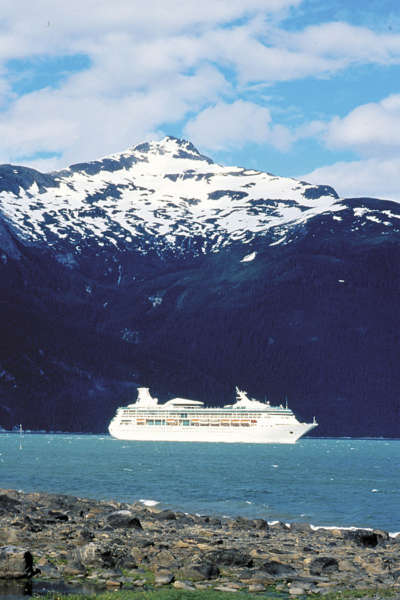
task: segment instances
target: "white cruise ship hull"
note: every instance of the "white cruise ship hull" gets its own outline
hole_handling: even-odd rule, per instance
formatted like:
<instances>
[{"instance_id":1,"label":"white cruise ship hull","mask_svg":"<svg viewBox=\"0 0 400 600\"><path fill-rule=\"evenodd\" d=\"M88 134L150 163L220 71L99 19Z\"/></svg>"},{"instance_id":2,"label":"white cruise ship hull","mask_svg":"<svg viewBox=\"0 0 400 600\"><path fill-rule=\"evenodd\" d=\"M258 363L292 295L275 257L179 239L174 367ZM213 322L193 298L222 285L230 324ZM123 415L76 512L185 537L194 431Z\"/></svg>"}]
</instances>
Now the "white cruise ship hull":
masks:
<instances>
[{"instance_id":1,"label":"white cruise ship hull","mask_svg":"<svg viewBox=\"0 0 400 600\"><path fill-rule=\"evenodd\" d=\"M293 444L301 437L317 425L312 424L298 423L290 427L276 425L269 427L255 427L245 431L241 428L203 427L189 428L168 426L168 428L155 426L151 428L135 427L124 427L111 423L109 429L110 435L120 440L141 441L199 442L239 443L282 444Z\"/></svg>"},{"instance_id":2,"label":"white cruise ship hull","mask_svg":"<svg viewBox=\"0 0 400 600\"><path fill-rule=\"evenodd\" d=\"M179 398L172 399L159 406L158 400L150 395L148 388L138 388L138 398L136 403L119 408L109 425L110 435L120 440L141 441L198 442L293 444L303 435L318 425L314 419L313 423L300 423L291 410L282 406L272 406L268 403L262 403L248 397L246 393L236 388L237 400L234 404L216 408L205 407L203 402Z\"/></svg>"}]
</instances>

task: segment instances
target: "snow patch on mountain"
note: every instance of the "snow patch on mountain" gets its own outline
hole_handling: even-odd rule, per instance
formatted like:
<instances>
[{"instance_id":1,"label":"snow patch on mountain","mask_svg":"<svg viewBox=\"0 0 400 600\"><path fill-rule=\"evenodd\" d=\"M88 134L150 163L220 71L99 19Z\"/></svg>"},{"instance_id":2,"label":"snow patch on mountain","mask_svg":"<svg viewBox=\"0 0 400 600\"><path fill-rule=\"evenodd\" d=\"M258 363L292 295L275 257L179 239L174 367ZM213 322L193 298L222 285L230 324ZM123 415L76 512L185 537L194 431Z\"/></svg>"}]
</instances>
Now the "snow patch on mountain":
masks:
<instances>
[{"instance_id":1,"label":"snow patch on mountain","mask_svg":"<svg viewBox=\"0 0 400 600\"><path fill-rule=\"evenodd\" d=\"M240 262L250 262L254 260L257 254L257 252L253 252L243 257Z\"/></svg>"}]
</instances>

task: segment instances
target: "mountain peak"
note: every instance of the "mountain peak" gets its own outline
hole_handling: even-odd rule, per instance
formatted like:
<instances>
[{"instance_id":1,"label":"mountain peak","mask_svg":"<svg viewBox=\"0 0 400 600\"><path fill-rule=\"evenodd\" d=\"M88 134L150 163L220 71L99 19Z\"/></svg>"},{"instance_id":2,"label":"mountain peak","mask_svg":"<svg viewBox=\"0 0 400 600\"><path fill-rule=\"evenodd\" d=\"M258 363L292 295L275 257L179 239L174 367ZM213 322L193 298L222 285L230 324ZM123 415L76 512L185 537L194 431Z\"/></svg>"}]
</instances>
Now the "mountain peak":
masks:
<instances>
[{"instance_id":1,"label":"mountain peak","mask_svg":"<svg viewBox=\"0 0 400 600\"><path fill-rule=\"evenodd\" d=\"M190 141L171 136L167 136L160 140L141 143L135 146L130 150L134 153L157 156L168 155L174 158L179 158L204 161L210 164L214 163L211 159L201 154L195 146Z\"/></svg>"}]
</instances>

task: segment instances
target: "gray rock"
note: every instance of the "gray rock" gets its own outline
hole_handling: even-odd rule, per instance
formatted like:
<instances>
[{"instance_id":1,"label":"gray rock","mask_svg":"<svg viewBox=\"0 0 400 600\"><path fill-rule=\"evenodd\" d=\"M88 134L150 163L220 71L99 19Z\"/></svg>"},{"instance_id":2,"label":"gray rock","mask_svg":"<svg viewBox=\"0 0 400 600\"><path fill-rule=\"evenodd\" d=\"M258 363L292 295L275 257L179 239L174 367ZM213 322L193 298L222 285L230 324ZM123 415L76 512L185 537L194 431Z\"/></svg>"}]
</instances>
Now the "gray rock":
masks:
<instances>
[{"instance_id":1,"label":"gray rock","mask_svg":"<svg viewBox=\"0 0 400 600\"><path fill-rule=\"evenodd\" d=\"M305 592L304 588L297 586L291 586L289 589L289 594L293 596L301 595L305 594Z\"/></svg>"},{"instance_id":2,"label":"gray rock","mask_svg":"<svg viewBox=\"0 0 400 600\"><path fill-rule=\"evenodd\" d=\"M179 525L182 526L187 526L185 525L192 526L194 523L194 518L189 515L187 515L183 513L175 513L176 517L176 518L179 522Z\"/></svg>"},{"instance_id":3,"label":"gray rock","mask_svg":"<svg viewBox=\"0 0 400 600\"><path fill-rule=\"evenodd\" d=\"M256 529L261 530L268 530L269 528L268 522L266 520L259 518L258 519L254 519L252 520Z\"/></svg>"},{"instance_id":4,"label":"gray rock","mask_svg":"<svg viewBox=\"0 0 400 600\"><path fill-rule=\"evenodd\" d=\"M101 545L91 542L80 547L75 550L74 556L76 561L87 567L98 566L101 562Z\"/></svg>"},{"instance_id":5,"label":"gray rock","mask_svg":"<svg viewBox=\"0 0 400 600\"><path fill-rule=\"evenodd\" d=\"M17 499L13 498L8 494L0 494L0 514L8 513L12 513L12 514L20 512L19 507L21 503Z\"/></svg>"},{"instance_id":6,"label":"gray rock","mask_svg":"<svg viewBox=\"0 0 400 600\"><path fill-rule=\"evenodd\" d=\"M248 591L258 593L256 592L261 592L265 591L265 586L259 583L253 583L248 585Z\"/></svg>"},{"instance_id":7,"label":"gray rock","mask_svg":"<svg viewBox=\"0 0 400 600\"><path fill-rule=\"evenodd\" d=\"M92 542L76 548L74 554L74 559L75 563L81 564L85 567L92 567L106 569L113 569L122 567L131 569L137 567L136 561L127 548L121 546L116 544L103 544Z\"/></svg>"},{"instance_id":8,"label":"gray rock","mask_svg":"<svg viewBox=\"0 0 400 600\"><path fill-rule=\"evenodd\" d=\"M174 580L174 575L171 573L160 573L155 575L155 584L158 585L167 585L171 584Z\"/></svg>"},{"instance_id":9,"label":"gray rock","mask_svg":"<svg viewBox=\"0 0 400 600\"><path fill-rule=\"evenodd\" d=\"M48 512L51 522L58 521L65 522L69 520L69 516L65 513L60 511L50 510Z\"/></svg>"},{"instance_id":10,"label":"gray rock","mask_svg":"<svg viewBox=\"0 0 400 600\"><path fill-rule=\"evenodd\" d=\"M248 519L240 516L233 519L230 522L230 527L233 529L242 529L246 530L255 528L256 524L254 520Z\"/></svg>"},{"instance_id":11,"label":"gray rock","mask_svg":"<svg viewBox=\"0 0 400 600\"><path fill-rule=\"evenodd\" d=\"M281 577L283 578L288 576L292 576L296 573L295 569L291 566L287 564L281 563L277 561L271 560L272 561L267 561L263 563L263 571L275 577Z\"/></svg>"},{"instance_id":12,"label":"gray rock","mask_svg":"<svg viewBox=\"0 0 400 600\"><path fill-rule=\"evenodd\" d=\"M79 532L78 541L83 544L85 544L93 540L95 536L94 533L87 528L83 527Z\"/></svg>"},{"instance_id":13,"label":"gray rock","mask_svg":"<svg viewBox=\"0 0 400 600\"><path fill-rule=\"evenodd\" d=\"M157 513L154 513L153 517L158 520L176 520L176 516L174 512L166 509Z\"/></svg>"},{"instance_id":14,"label":"gray rock","mask_svg":"<svg viewBox=\"0 0 400 600\"><path fill-rule=\"evenodd\" d=\"M220 572L216 565L208 562L198 561L199 562L194 562L184 566L180 569L179 574L183 577L195 581L207 580L216 578L219 576Z\"/></svg>"},{"instance_id":15,"label":"gray rock","mask_svg":"<svg viewBox=\"0 0 400 600\"><path fill-rule=\"evenodd\" d=\"M147 580L145 579L137 579L133 581L132 580L132 585L136 586L137 587L143 587L147 584Z\"/></svg>"},{"instance_id":16,"label":"gray rock","mask_svg":"<svg viewBox=\"0 0 400 600\"><path fill-rule=\"evenodd\" d=\"M220 585L213 588L217 591L229 593L234 593L238 592L238 589L230 587L229 585Z\"/></svg>"},{"instance_id":17,"label":"gray rock","mask_svg":"<svg viewBox=\"0 0 400 600\"><path fill-rule=\"evenodd\" d=\"M196 589L194 585L189 582L185 581L182 581L178 580L173 583L173 587L177 589L188 590L192 590Z\"/></svg>"},{"instance_id":18,"label":"gray rock","mask_svg":"<svg viewBox=\"0 0 400 600\"><path fill-rule=\"evenodd\" d=\"M133 513L128 510L120 510L113 512L107 516L107 521L110 526L114 528L142 529L141 523L138 518L133 515Z\"/></svg>"},{"instance_id":19,"label":"gray rock","mask_svg":"<svg viewBox=\"0 0 400 600\"><path fill-rule=\"evenodd\" d=\"M273 531L285 531L285 532L289 531L290 527L285 523L281 521L279 521L269 525L269 529Z\"/></svg>"},{"instance_id":20,"label":"gray rock","mask_svg":"<svg viewBox=\"0 0 400 600\"><path fill-rule=\"evenodd\" d=\"M265 587L280 580L290 582L293 598L297 587L308 593L316 590L323 595L334 587L368 587L379 585L392 587L400 581L398 550L400 539L391 539L385 531L357 530L353 531L321 530L310 533L307 523L293 524L290 528L281 523L268 528L263 520L235 519L233 526L230 518L200 517L167 511L158 514L148 511L139 512L134 506L124 503L89 500L57 495L0 490L0 544L1 548L0 573L4 585L15 585L15 580L5 577L25 577L28 584L33 571L31 554L26 550L34 545L42 577L49 579L65 577L83 580L113 581L136 586L140 577L143 586L148 586L147 569L154 571L157 586L172 584L174 575L190 590L189 578L202 588L217 585L233 588L255 585ZM136 529L131 520L140 516L144 519L145 529ZM214 581L220 574L219 569L226 571L226 577ZM126 569L131 576L122 575L122 569ZM283 590L287 596L288 588L284 585Z\"/></svg>"},{"instance_id":21,"label":"gray rock","mask_svg":"<svg viewBox=\"0 0 400 600\"><path fill-rule=\"evenodd\" d=\"M324 575L339 571L339 563L335 558L327 556L322 556L313 560L310 564L309 568L311 575Z\"/></svg>"},{"instance_id":22,"label":"gray rock","mask_svg":"<svg viewBox=\"0 0 400 600\"><path fill-rule=\"evenodd\" d=\"M34 575L33 564L33 558L31 553L27 549L14 546L4 546L0 548L0 578L7 579L29 578Z\"/></svg>"},{"instance_id":23,"label":"gray rock","mask_svg":"<svg viewBox=\"0 0 400 600\"><path fill-rule=\"evenodd\" d=\"M294 522L290 524L290 529L292 532L299 533L310 533L312 530L310 524L303 522Z\"/></svg>"},{"instance_id":24,"label":"gray rock","mask_svg":"<svg viewBox=\"0 0 400 600\"><path fill-rule=\"evenodd\" d=\"M233 548L229 549L222 549L209 552L205 555L206 559L210 562L217 565L229 566L244 567L253 567L253 560L251 556L245 551Z\"/></svg>"},{"instance_id":25,"label":"gray rock","mask_svg":"<svg viewBox=\"0 0 400 600\"><path fill-rule=\"evenodd\" d=\"M344 535L345 539L349 540L360 546L365 547L369 547L373 548L379 545L381 545L387 542L389 538L388 532L377 530L371 531L360 529L354 530L346 531Z\"/></svg>"}]
</instances>

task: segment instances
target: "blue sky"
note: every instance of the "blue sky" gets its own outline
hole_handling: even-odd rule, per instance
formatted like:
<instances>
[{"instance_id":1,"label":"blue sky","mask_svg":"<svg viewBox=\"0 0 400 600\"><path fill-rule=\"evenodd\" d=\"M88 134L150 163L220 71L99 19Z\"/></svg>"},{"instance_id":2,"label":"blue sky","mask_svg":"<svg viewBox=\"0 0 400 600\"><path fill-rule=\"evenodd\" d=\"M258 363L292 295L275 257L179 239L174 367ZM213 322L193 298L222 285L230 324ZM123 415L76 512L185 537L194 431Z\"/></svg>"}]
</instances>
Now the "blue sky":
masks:
<instances>
[{"instance_id":1,"label":"blue sky","mask_svg":"<svg viewBox=\"0 0 400 600\"><path fill-rule=\"evenodd\" d=\"M400 200L400 13L397 0L201 0L112 0L71 0L67 3L39 0L35 2L4 0L0 20L0 161L24 164L45 171L116 152L147 139L155 139L170 134L190 139L202 152L225 164L236 164L334 186L342 197L366 195Z\"/></svg>"}]
</instances>

